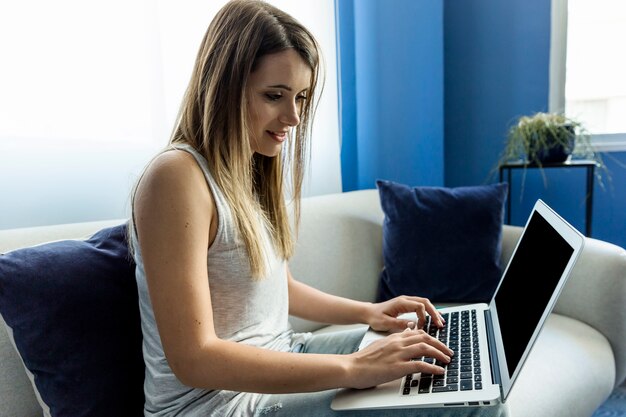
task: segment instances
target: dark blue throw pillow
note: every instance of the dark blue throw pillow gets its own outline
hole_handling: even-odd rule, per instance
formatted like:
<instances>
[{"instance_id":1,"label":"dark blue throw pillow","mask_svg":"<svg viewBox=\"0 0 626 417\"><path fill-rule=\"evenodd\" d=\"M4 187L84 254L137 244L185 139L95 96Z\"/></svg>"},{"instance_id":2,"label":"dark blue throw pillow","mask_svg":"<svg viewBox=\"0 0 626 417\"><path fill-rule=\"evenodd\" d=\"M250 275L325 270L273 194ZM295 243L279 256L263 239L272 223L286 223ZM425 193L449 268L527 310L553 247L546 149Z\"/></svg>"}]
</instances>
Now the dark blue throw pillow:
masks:
<instances>
[{"instance_id":1,"label":"dark blue throw pillow","mask_svg":"<svg viewBox=\"0 0 626 417\"><path fill-rule=\"evenodd\" d=\"M12 331L17 348L26 366L34 376L37 389L53 416L89 417L108 416L142 416L144 400L143 389L144 367L137 290L134 274L135 265L129 255L126 240L126 225L101 230L86 241L67 240L16 250L0 256L0 313Z\"/></svg>"},{"instance_id":2,"label":"dark blue throw pillow","mask_svg":"<svg viewBox=\"0 0 626 417\"><path fill-rule=\"evenodd\" d=\"M378 180L377 184L382 208L385 215L383 227L383 250L384 266L379 284L378 301L384 301L399 295L419 295L438 302L486 302L491 299L501 275L500 258L504 204L507 192L507 183L453 188L433 187L411 187L389 181Z\"/></svg>"}]
</instances>

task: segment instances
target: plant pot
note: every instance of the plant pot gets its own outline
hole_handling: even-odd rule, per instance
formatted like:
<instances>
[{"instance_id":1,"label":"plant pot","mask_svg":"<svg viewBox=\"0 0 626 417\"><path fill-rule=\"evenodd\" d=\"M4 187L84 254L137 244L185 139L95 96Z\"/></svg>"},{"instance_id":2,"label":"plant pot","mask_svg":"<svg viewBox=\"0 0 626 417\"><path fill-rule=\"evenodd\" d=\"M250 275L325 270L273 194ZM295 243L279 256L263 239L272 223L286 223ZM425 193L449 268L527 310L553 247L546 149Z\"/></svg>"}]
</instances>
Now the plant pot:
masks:
<instances>
[{"instance_id":1,"label":"plant pot","mask_svg":"<svg viewBox=\"0 0 626 417\"><path fill-rule=\"evenodd\" d=\"M576 137L573 125L567 125L565 127L569 133L565 138L558 139L552 135L546 135L547 143L543 146L536 149L530 149L528 154L536 156L532 158L542 164L558 163L563 162L570 156L574 149Z\"/></svg>"}]
</instances>

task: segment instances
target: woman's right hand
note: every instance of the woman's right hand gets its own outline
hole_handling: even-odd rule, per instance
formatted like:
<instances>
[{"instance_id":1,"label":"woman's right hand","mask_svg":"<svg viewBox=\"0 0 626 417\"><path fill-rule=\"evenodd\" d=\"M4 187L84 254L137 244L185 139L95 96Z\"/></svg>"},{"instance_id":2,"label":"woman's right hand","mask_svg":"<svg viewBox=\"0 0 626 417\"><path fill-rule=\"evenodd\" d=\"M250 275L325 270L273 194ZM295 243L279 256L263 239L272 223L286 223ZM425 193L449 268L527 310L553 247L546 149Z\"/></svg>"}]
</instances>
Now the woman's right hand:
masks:
<instances>
[{"instance_id":1,"label":"woman's right hand","mask_svg":"<svg viewBox=\"0 0 626 417\"><path fill-rule=\"evenodd\" d=\"M350 355L349 379L350 387L359 389L372 387L393 380L398 379L408 374L421 372L435 374L443 374L444 370L442 367L419 360L412 360L423 356L430 357L447 364L454 352L437 339L429 335L422 330L412 330L407 328L405 331L387 336L370 344L365 348Z\"/></svg>"}]
</instances>

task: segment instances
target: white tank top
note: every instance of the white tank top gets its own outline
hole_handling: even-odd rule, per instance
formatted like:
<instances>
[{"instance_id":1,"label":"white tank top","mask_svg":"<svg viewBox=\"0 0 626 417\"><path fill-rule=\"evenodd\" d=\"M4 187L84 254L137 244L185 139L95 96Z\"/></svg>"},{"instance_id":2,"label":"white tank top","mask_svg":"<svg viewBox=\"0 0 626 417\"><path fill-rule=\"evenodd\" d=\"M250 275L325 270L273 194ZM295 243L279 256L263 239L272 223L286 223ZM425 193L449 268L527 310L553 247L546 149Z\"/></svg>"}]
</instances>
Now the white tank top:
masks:
<instances>
[{"instance_id":1,"label":"white tank top","mask_svg":"<svg viewBox=\"0 0 626 417\"><path fill-rule=\"evenodd\" d=\"M219 338L278 351L289 351L293 334L288 319L288 285L285 260L277 257L267 231L264 238L264 249L267 260L267 276L260 280L253 280L248 257L242 240L238 238L238 232L229 207L222 193L209 173L207 160L189 145L176 144L173 148L189 152L195 159L203 172L217 208L218 227L215 239L209 248L207 264L215 330ZM143 338L143 354L146 367L144 386L146 416L245 416L253 413L260 398L260 394L242 393L226 391L194 389L184 385L176 378L165 357L148 291L144 268L135 230L133 230L131 240L134 252Z\"/></svg>"}]
</instances>

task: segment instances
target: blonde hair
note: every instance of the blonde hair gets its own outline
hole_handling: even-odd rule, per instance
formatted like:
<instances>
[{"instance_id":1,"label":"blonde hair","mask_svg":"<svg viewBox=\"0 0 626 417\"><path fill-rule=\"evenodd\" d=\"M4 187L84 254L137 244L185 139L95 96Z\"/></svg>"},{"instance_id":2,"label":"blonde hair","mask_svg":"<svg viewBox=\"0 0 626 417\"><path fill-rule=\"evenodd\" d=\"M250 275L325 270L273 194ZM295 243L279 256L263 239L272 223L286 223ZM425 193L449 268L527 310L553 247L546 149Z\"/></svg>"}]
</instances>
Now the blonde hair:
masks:
<instances>
[{"instance_id":1,"label":"blonde hair","mask_svg":"<svg viewBox=\"0 0 626 417\"><path fill-rule=\"evenodd\" d=\"M285 177L288 170L291 175L291 195L296 226L299 220L302 183L308 155L308 139L314 106L315 87L319 76L319 48L312 34L291 16L262 1L232 0L221 9L210 24L201 44L170 143L188 143L208 160L210 172L229 204L241 238L249 256L252 274L255 279L263 276L266 268L263 249L263 228L267 226L276 254L288 260L294 252L295 238L291 231L285 199ZM278 157L268 157L253 153L250 144L250 135L248 127L248 106L245 93L250 73L254 71L263 56L279 52L288 49L294 49L311 68L312 74L307 99L301 109L300 122Z\"/></svg>"}]
</instances>

